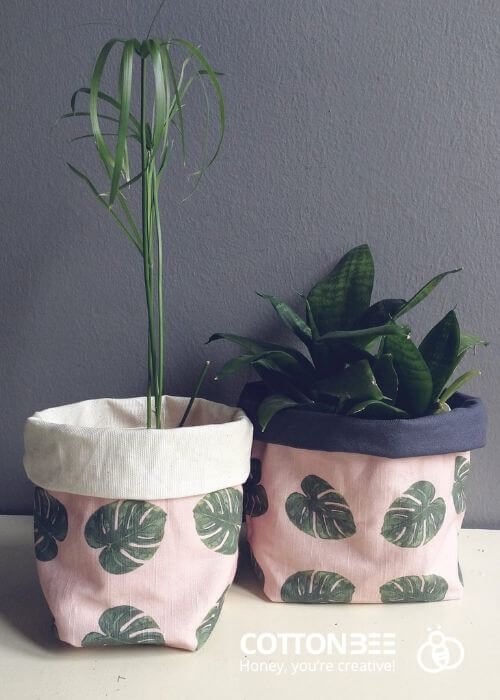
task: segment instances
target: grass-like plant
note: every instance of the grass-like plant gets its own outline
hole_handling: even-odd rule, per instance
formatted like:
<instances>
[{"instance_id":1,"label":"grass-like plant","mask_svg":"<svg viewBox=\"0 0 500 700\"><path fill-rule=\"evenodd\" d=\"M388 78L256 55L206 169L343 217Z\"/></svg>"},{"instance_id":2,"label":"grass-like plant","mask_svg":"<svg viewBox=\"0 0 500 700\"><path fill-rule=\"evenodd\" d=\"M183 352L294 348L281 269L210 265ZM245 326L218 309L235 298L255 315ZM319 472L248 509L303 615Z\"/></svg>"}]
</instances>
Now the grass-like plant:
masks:
<instances>
[{"instance_id":1,"label":"grass-like plant","mask_svg":"<svg viewBox=\"0 0 500 700\"><path fill-rule=\"evenodd\" d=\"M410 299L385 299L371 304L374 270L373 258L368 245L364 244L349 251L326 277L317 283L305 298L305 320L284 302L271 295L258 295L270 301L280 319L307 348L307 356L293 347L252 340L238 335L217 333L208 342L224 338L244 348L244 354L229 360L220 371L219 378L252 366L266 386L268 394L259 407L258 416L263 431L276 413L285 409L299 407L309 410L378 419L404 419L450 411L449 399L467 380L481 373L472 369L449 383L452 375L467 351L488 343L477 336L461 331L454 309L450 311L428 333L418 347L410 338L410 327L396 322L428 296L444 277L460 271L456 269L436 275Z\"/></svg>"},{"instance_id":2,"label":"grass-like plant","mask_svg":"<svg viewBox=\"0 0 500 700\"><path fill-rule=\"evenodd\" d=\"M153 427L152 414L155 413L155 428L161 428L161 411L164 382L165 349L163 299L164 269L160 204L160 187L164 173L169 165L173 146L172 129L177 133L184 165L186 160L186 112L185 101L193 85L200 85L205 105L205 122L202 134L204 150L210 134L211 115L209 90L214 90L217 107L218 137L213 152L202 160L202 164L194 175L199 179L218 155L223 137L225 121L224 100L217 73L199 48L188 40L173 38L165 40L150 38L151 26L146 39L111 39L103 47L97 57L89 85L76 90L71 99L71 111L62 118L86 118L90 120L90 133L77 137L93 139L108 185L103 193L86 173L68 163L71 170L86 183L92 193L134 245L141 257L145 284L148 324L148 339L147 427ZM121 51L116 93L112 95L102 89L103 74L111 53ZM141 203L140 224L132 209L128 195L134 185L141 186ZM77 102L88 95L88 108L77 107ZM137 117L131 110L135 98L140 107ZM103 122L114 127L111 131L102 129ZM139 162L132 168L134 157Z\"/></svg>"}]
</instances>

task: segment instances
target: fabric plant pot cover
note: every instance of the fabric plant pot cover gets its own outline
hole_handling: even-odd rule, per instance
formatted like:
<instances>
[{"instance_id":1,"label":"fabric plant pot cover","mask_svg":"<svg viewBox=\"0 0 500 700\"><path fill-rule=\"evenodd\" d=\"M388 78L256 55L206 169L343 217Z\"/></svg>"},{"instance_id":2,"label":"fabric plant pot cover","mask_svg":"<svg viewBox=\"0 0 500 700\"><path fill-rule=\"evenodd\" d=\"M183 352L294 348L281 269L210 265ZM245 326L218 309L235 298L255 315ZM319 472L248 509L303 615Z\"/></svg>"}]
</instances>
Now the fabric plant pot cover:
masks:
<instances>
[{"instance_id":1,"label":"fabric plant pot cover","mask_svg":"<svg viewBox=\"0 0 500 700\"><path fill-rule=\"evenodd\" d=\"M35 551L41 587L54 617L60 639L77 647L130 644L158 644L193 650L203 645L218 620L225 594L235 575L242 516L242 484L249 474L252 425L242 411L198 398L184 428L177 427L189 399L164 397L162 430L145 429L146 402L144 398L87 401L41 411L28 419L25 430L25 470L35 485Z\"/></svg>"},{"instance_id":2,"label":"fabric plant pot cover","mask_svg":"<svg viewBox=\"0 0 500 700\"><path fill-rule=\"evenodd\" d=\"M463 585L458 559L458 536L465 510L464 484L468 476L470 450L485 445L485 412L480 400L462 395L454 395L451 412L408 420L372 420L292 409L276 414L263 434L256 417L258 405L266 392L260 382L246 385L239 403L254 423L254 435L251 474L244 488L244 508L253 563L267 598L276 602L323 603L379 603L436 601L462 597Z\"/></svg>"}]
</instances>

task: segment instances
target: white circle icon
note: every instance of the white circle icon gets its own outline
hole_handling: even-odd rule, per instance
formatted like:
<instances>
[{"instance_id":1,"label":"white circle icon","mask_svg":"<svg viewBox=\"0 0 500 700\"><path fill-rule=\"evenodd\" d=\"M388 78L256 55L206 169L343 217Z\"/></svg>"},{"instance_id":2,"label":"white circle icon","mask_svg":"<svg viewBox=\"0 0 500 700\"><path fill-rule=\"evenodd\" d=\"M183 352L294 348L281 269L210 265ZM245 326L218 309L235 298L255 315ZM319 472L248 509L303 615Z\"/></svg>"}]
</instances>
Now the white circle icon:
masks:
<instances>
[{"instance_id":1,"label":"white circle icon","mask_svg":"<svg viewBox=\"0 0 500 700\"><path fill-rule=\"evenodd\" d=\"M428 629L429 633L427 639L419 648L417 654L417 660L420 667L425 671L429 673L438 673L442 671L455 669L463 662L464 656L464 648L461 642L455 638L447 636L438 628L435 630Z\"/></svg>"}]
</instances>

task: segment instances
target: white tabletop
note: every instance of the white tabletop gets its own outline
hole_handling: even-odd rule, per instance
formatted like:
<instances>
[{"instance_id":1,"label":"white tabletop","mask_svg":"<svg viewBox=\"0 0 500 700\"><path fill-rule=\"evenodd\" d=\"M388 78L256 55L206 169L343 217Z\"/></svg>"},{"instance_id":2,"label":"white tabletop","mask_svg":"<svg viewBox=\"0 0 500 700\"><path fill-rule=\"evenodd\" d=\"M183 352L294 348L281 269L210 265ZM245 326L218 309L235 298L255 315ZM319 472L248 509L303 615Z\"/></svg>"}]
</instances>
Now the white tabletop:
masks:
<instances>
[{"instance_id":1,"label":"white tabletop","mask_svg":"<svg viewBox=\"0 0 500 700\"><path fill-rule=\"evenodd\" d=\"M262 596L244 557L238 577L227 596L221 617L210 639L198 653L155 647L76 649L56 641L51 630L51 616L38 586L32 548L32 517L23 516L0 516L0 697L4 700L93 700L115 697L124 700L211 700L216 698L240 700L349 698L353 700L384 699L467 700L478 695L493 700L500 697L500 531L463 530L460 537L462 567L466 588L464 600L425 604L381 605L298 605L269 603ZM448 639L446 646L425 647L420 658L427 671L418 664L417 652L428 637L428 628L442 632ZM395 654L354 654L366 642L372 641L371 651L393 650ZM293 633L303 634L296 643L303 646L302 653L295 654ZM252 653L260 645L261 650L271 649L276 643L279 649L272 654ZM313 654L322 644L331 645L330 653ZM247 634L247 654L241 650L241 639ZM455 668L439 669L459 663L463 647L463 661ZM288 640L289 654L283 653L284 640ZM348 653L339 653L343 643Z\"/></svg>"}]
</instances>

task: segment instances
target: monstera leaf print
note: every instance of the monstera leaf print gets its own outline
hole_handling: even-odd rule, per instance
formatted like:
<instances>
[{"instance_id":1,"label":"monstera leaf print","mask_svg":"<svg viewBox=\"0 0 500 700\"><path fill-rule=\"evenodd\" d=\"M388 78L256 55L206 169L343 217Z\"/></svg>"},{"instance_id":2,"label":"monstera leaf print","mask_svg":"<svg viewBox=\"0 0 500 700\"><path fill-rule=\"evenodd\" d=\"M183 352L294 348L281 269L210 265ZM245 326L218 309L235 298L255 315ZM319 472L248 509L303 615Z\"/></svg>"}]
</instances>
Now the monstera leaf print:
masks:
<instances>
[{"instance_id":1,"label":"monstera leaf print","mask_svg":"<svg viewBox=\"0 0 500 700\"><path fill-rule=\"evenodd\" d=\"M225 598L227 592L230 586L227 586L223 593L214 606L210 610L199 626L196 631L197 645L197 649L200 649L205 643L211 634L219 618Z\"/></svg>"},{"instance_id":2,"label":"monstera leaf print","mask_svg":"<svg viewBox=\"0 0 500 700\"><path fill-rule=\"evenodd\" d=\"M440 498L434 499L435 491L433 484L428 481L420 481L413 484L405 491L403 495L394 500L385 515L381 533L386 540L400 547L416 547L424 545L434 537L441 527L445 516L446 508L444 500Z\"/></svg>"},{"instance_id":3,"label":"monstera leaf print","mask_svg":"<svg viewBox=\"0 0 500 700\"><path fill-rule=\"evenodd\" d=\"M58 553L58 546L57 541L61 542L66 538L68 529L68 522L67 511L62 503L40 487L36 487L34 494L34 533L35 555L39 561L47 562L55 558Z\"/></svg>"},{"instance_id":4,"label":"monstera leaf print","mask_svg":"<svg viewBox=\"0 0 500 700\"><path fill-rule=\"evenodd\" d=\"M469 460L459 455L455 460L455 464L454 483L452 489L452 495L455 508L457 514L463 513L466 508L465 483L468 477L470 469L470 464Z\"/></svg>"},{"instance_id":5,"label":"monstera leaf print","mask_svg":"<svg viewBox=\"0 0 500 700\"><path fill-rule=\"evenodd\" d=\"M302 480L301 487L304 493L295 492L289 495L286 501L285 507L287 515L294 525L309 536L325 539L341 539L349 537L357 531L352 514L346 501L332 486L320 477L313 475L309 475Z\"/></svg>"},{"instance_id":6,"label":"monstera leaf print","mask_svg":"<svg viewBox=\"0 0 500 700\"><path fill-rule=\"evenodd\" d=\"M135 645L165 645L165 640L156 622L142 611L129 605L122 605L106 609L99 619L99 627L102 632L91 632L85 636L81 643L83 647L102 646Z\"/></svg>"},{"instance_id":7,"label":"monstera leaf print","mask_svg":"<svg viewBox=\"0 0 500 700\"><path fill-rule=\"evenodd\" d=\"M251 462L251 469L249 477L244 486L243 509L245 514L251 517L257 517L263 515L268 509L268 501L266 492L263 486L259 483L261 479L261 460L252 457Z\"/></svg>"},{"instance_id":8,"label":"monstera leaf print","mask_svg":"<svg viewBox=\"0 0 500 700\"><path fill-rule=\"evenodd\" d=\"M448 583L443 577L433 574L419 576L415 575L405 576L391 580L380 587L381 603L427 602L443 601L448 589Z\"/></svg>"},{"instance_id":9,"label":"monstera leaf print","mask_svg":"<svg viewBox=\"0 0 500 700\"><path fill-rule=\"evenodd\" d=\"M161 508L146 501L130 500L117 500L103 506L93 513L87 522L84 533L86 540L90 547L97 549L102 549L99 556L99 561L103 569L109 573L118 575L132 572L154 556L163 538L166 514Z\"/></svg>"},{"instance_id":10,"label":"monstera leaf print","mask_svg":"<svg viewBox=\"0 0 500 700\"><path fill-rule=\"evenodd\" d=\"M196 505L193 512L197 533L205 546L221 554L228 555L234 554L237 550L242 521L242 496L240 491L231 487L206 494Z\"/></svg>"},{"instance_id":11,"label":"monstera leaf print","mask_svg":"<svg viewBox=\"0 0 500 700\"><path fill-rule=\"evenodd\" d=\"M302 603L350 603L355 587L348 579L335 572L310 570L308 571L300 571L287 578L281 589L281 598L283 602Z\"/></svg>"}]
</instances>

